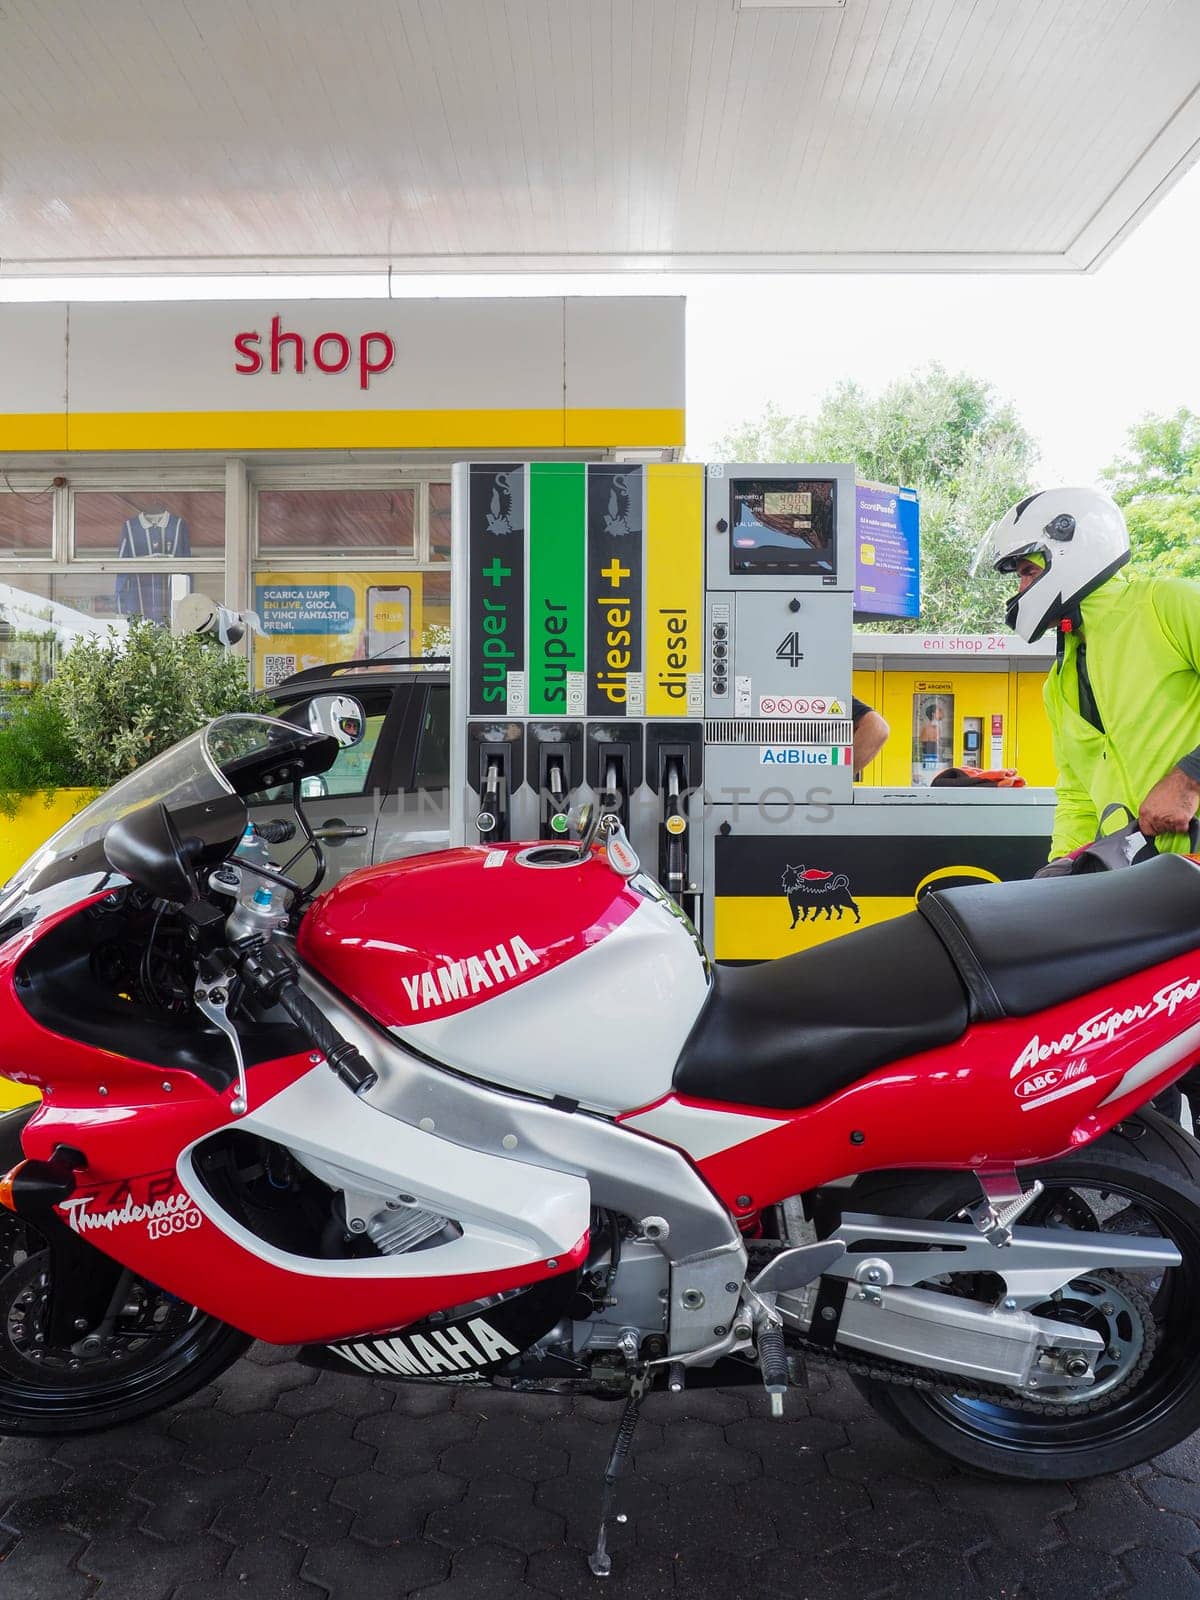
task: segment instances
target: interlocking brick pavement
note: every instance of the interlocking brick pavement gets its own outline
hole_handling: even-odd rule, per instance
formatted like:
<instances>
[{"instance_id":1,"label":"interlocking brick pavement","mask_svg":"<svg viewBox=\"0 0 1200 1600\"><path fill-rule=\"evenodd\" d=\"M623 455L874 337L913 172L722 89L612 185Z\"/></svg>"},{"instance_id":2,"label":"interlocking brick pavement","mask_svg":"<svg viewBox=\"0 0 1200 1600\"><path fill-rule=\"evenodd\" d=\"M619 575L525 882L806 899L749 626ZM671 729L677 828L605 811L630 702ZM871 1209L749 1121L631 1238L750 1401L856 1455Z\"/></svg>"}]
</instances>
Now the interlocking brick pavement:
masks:
<instances>
[{"instance_id":1,"label":"interlocking brick pavement","mask_svg":"<svg viewBox=\"0 0 1200 1600\"><path fill-rule=\"evenodd\" d=\"M600 1401L378 1383L298 1368L286 1352L257 1347L216 1383L168 1413L105 1434L66 1440L0 1440L0 1600L569 1600L598 1593L585 1558L594 1536L600 1482L620 1407ZM1103 1596L1200 1600L1200 1437L1129 1473L1072 1485L1010 1485L973 1477L892 1432L840 1372L813 1366L809 1391L792 1393L786 1423L770 1422L764 1397L752 1389L649 1396L617 1502L627 1520L610 1528L615 1573L601 1591L629 1600L671 1595L719 1600L1080 1600Z\"/></svg>"}]
</instances>

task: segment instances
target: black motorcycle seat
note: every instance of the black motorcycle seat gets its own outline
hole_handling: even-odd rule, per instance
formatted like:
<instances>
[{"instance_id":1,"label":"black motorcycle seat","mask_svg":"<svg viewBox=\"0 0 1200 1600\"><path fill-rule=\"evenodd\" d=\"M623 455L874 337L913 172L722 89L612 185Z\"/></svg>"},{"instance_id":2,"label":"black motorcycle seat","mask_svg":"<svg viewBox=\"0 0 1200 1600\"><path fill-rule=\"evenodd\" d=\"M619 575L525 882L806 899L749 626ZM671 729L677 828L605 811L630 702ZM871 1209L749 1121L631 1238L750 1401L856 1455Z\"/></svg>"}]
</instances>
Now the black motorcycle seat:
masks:
<instances>
[{"instance_id":1,"label":"black motorcycle seat","mask_svg":"<svg viewBox=\"0 0 1200 1600\"><path fill-rule=\"evenodd\" d=\"M1001 885L980 885L931 893L920 901L918 912L944 941L970 997L973 1022L1031 1014L1193 950L1200 950L1200 868L1184 856L1163 854L1133 868Z\"/></svg>"},{"instance_id":2,"label":"black motorcycle seat","mask_svg":"<svg viewBox=\"0 0 1200 1600\"><path fill-rule=\"evenodd\" d=\"M942 941L916 911L789 956L747 967L717 966L711 992L677 1062L673 1087L682 1096L789 1110L815 1104L892 1060L956 1040L968 1026L968 1002L963 982Z\"/></svg>"}]
</instances>

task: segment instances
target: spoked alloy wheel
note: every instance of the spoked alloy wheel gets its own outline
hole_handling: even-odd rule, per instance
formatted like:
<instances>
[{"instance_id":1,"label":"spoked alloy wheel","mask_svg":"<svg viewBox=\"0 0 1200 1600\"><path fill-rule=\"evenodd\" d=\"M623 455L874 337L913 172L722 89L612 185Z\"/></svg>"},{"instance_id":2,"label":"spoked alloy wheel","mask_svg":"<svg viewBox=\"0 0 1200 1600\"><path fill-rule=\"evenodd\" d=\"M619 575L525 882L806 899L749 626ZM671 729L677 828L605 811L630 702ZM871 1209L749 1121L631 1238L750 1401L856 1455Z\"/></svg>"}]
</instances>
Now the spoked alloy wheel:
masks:
<instances>
[{"instance_id":1,"label":"spoked alloy wheel","mask_svg":"<svg viewBox=\"0 0 1200 1600\"><path fill-rule=\"evenodd\" d=\"M1120 1470L1172 1447L1200 1427L1200 1188L1193 1182L1200 1156L1194 1145L1168 1168L1128 1155L1128 1143L1111 1135L1086 1151L1022 1175L1027 1184L1040 1177L1046 1190L1016 1224L1163 1239L1176 1246L1182 1264L1158 1273L1095 1271L1082 1274L1044 1304L1031 1308L1038 1316L1094 1330L1106 1341L1092 1386L1072 1387L1065 1362L1044 1357L1035 1371L1036 1386L1007 1399L939 1386L935 1390L867 1380L864 1386L873 1405L905 1429L969 1467L1016 1479L1078 1478ZM888 1174L866 1175L855 1186L844 1209L934 1219L949 1219L979 1193L971 1180L958 1174ZM979 1298L980 1284L948 1277L926 1287Z\"/></svg>"},{"instance_id":2,"label":"spoked alloy wheel","mask_svg":"<svg viewBox=\"0 0 1200 1600\"><path fill-rule=\"evenodd\" d=\"M91 1431L128 1421L177 1402L213 1378L242 1353L251 1341L244 1335L129 1272L117 1275L107 1314L98 1327L79 1326L77 1339L55 1341L49 1332L54 1265L47 1238L33 1223L0 1211L0 1432L49 1434Z\"/></svg>"}]
</instances>

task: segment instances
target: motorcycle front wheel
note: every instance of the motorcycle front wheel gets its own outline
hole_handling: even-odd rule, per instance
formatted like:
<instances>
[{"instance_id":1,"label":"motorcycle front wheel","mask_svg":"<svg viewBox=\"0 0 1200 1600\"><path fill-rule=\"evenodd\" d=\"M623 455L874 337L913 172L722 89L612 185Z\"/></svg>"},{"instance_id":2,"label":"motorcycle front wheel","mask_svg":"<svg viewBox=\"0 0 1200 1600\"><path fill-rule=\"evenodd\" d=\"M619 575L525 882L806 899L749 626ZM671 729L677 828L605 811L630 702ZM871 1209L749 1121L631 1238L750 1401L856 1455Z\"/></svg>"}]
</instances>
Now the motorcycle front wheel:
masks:
<instances>
[{"instance_id":1,"label":"motorcycle front wheel","mask_svg":"<svg viewBox=\"0 0 1200 1600\"><path fill-rule=\"evenodd\" d=\"M1059 1227L1165 1239L1179 1250L1181 1265L1157 1274L1093 1272L1081 1276L1035 1313L1097 1328L1109 1343L1092 1387L1044 1404L1027 1394L1011 1403L943 1385L932 1389L857 1378L872 1407L901 1429L975 1471L1017 1480L1060 1480L1107 1474L1140 1463L1182 1442L1200 1425L1200 1147L1159 1114L1147 1110L1087 1148L1044 1166L1021 1170L1024 1185L1040 1178L1045 1190L1015 1226ZM845 1210L945 1221L979 1196L970 1174L889 1172L862 1176L843 1202ZM947 1279L929 1287L976 1295L980 1286Z\"/></svg>"},{"instance_id":2,"label":"motorcycle front wheel","mask_svg":"<svg viewBox=\"0 0 1200 1600\"><path fill-rule=\"evenodd\" d=\"M52 1255L45 1235L31 1222L0 1210L0 1434L35 1435L84 1433L128 1422L177 1403L216 1377L253 1342L245 1335L127 1271L116 1275L107 1315L99 1327L80 1326L74 1341L56 1340L50 1334L49 1304L54 1289Z\"/></svg>"}]
</instances>

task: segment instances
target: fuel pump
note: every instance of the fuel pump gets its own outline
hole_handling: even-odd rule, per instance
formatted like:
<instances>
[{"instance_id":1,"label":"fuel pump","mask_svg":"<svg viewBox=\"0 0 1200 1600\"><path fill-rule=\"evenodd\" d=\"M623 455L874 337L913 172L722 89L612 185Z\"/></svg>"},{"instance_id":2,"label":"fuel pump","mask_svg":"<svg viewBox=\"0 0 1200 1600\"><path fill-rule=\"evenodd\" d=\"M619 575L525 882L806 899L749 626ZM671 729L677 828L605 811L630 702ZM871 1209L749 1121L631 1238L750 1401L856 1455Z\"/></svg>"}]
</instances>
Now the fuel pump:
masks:
<instances>
[{"instance_id":1,"label":"fuel pump","mask_svg":"<svg viewBox=\"0 0 1200 1600\"><path fill-rule=\"evenodd\" d=\"M628 721L620 724L590 724L587 730L587 780L596 797L596 803L601 814L611 813L616 815L628 834L631 824L631 796L641 786L643 775L643 731L640 724Z\"/></svg>"},{"instance_id":2,"label":"fuel pump","mask_svg":"<svg viewBox=\"0 0 1200 1600\"><path fill-rule=\"evenodd\" d=\"M535 786L538 799L538 837L561 837L568 831L568 814L583 782L583 729L581 724L570 722L531 722L528 726L528 769L531 785Z\"/></svg>"},{"instance_id":3,"label":"fuel pump","mask_svg":"<svg viewBox=\"0 0 1200 1600\"><path fill-rule=\"evenodd\" d=\"M475 805L472 821L473 842L497 842L512 839L512 796L523 782L523 768L519 726L513 724L471 724L468 729L469 748L471 753L470 784Z\"/></svg>"},{"instance_id":4,"label":"fuel pump","mask_svg":"<svg viewBox=\"0 0 1200 1600\"><path fill-rule=\"evenodd\" d=\"M657 877L664 888L695 921L699 913L697 884L694 875L692 808L693 799L702 802L703 750L703 727L698 724L677 725L653 723L646 726L647 779L659 799ZM702 804L696 808L702 815Z\"/></svg>"},{"instance_id":5,"label":"fuel pump","mask_svg":"<svg viewBox=\"0 0 1200 1600\"><path fill-rule=\"evenodd\" d=\"M851 781L850 654L853 559L853 469L846 467L702 467L689 463L549 462L456 465L452 500L452 843L545 837L568 831L567 814L590 800L597 816L618 818L634 852L714 949L714 870L749 882L741 857L756 855L783 797L786 828L770 835L770 846L788 852L794 801L819 779L837 802L848 802ZM723 847L714 859L713 836L721 824Z\"/></svg>"}]
</instances>

